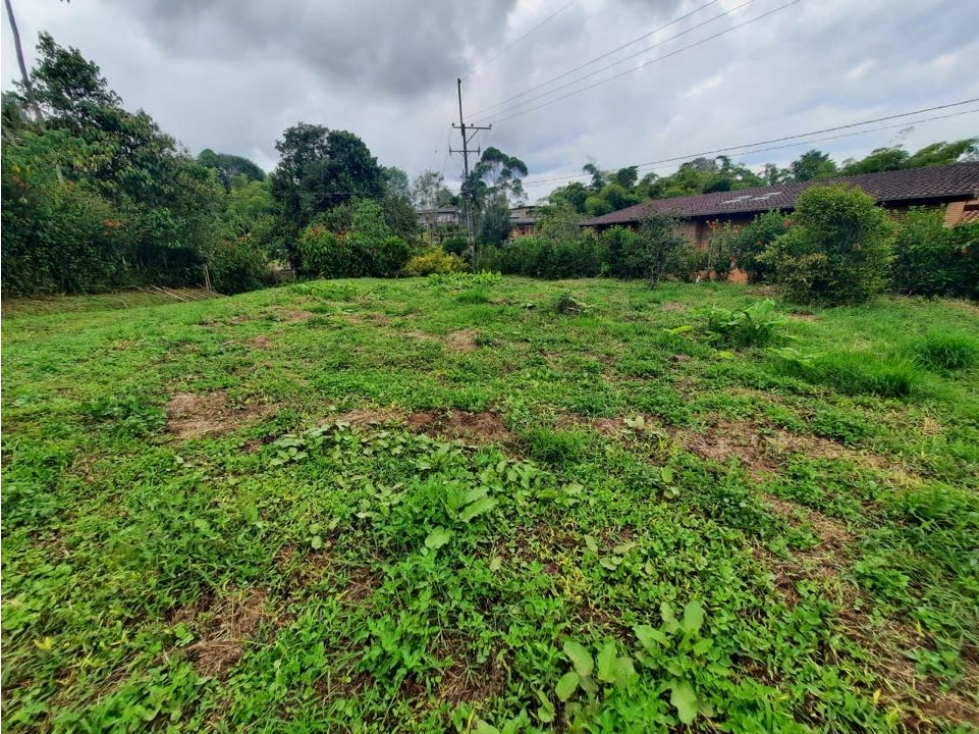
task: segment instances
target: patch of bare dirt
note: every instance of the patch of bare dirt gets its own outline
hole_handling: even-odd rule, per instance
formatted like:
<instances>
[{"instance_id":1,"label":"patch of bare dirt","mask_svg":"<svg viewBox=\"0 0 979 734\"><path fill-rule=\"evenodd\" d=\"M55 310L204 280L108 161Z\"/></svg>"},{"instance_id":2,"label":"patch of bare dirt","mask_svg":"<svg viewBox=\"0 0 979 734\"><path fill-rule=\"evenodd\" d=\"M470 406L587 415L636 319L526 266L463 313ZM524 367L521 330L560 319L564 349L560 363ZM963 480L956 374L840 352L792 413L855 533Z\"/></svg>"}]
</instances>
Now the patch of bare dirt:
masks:
<instances>
[{"instance_id":1,"label":"patch of bare dirt","mask_svg":"<svg viewBox=\"0 0 979 734\"><path fill-rule=\"evenodd\" d=\"M465 329L452 332L448 334L445 340L446 347L452 352L461 353L471 351L477 348L475 341L476 331L472 329Z\"/></svg>"},{"instance_id":2,"label":"patch of bare dirt","mask_svg":"<svg viewBox=\"0 0 979 734\"><path fill-rule=\"evenodd\" d=\"M343 594L344 600L355 605L365 602L381 584L383 579L378 573L374 572L367 566L359 566L351 569L348 575L348 584Z\"/></svg>"},{"instance_id":3,"label":"patch of bare dirt","mask_svg":"<svg viewBox=\"0 0 979 734\"><path fill-rule=\"evenodd\" d=\"M272 347L272 342L267 338L262 336L258 336L251 340L250 343L253 348L263 350Z\"/></svg>"},{"instance_id":4,"label":"patch of bare dirt","mask_svg":"<svg viewBox=\"0 0 979 734\"><path fill-rule=\"evenodd\" d=\"M687 306L680 302L669 302L661 305L659 310L663 312L676 312L683 311L687 310Z\"/></svg>"},{"instance_id":5,"label":"patch of bare dirt","mask_svg":"<svg viewBox=\"0 0 979 734\"><path fill-rule=\"evenodd\" d=\"M200 640L185 648L185 653L201 675L222 678L236 664L243 654L245 645L250 637L255 633L266 616L265 610L266 596L264 592L253 589L240 598L228 598L210 610L199 613L199 617L190 622L193 626L202 617L208 618L201 623ZM179 612L173 616L175 620L180 616Z\"/></svg>"},{"instance_id":6,"label":"patch of bare dirt","mask_svg":"<svg viewBox=\"0 0 979 734\"><path fill-rule=\"evenodd\" d=\"M746 424L723 421L702 432L685 434L680 441L685 449L704 459L726 464L732 456L737 458L753 476L765 472L774 472L777 468L777 464L771 460L766 451L766 444L763 436Z\"/></svg>"},{"instance_id":7,"label":"patch of bare dirt","mask_svg":"<svg viewBox=\"0 0 979 734\"><path fill-rule=\"evenodd\" d=\"M474 703L490 698L502 692L506 684L506 672L496 657L492 656L480 665L468 658L463 641L456 643L450 641L444 644L438 655L452 661L442 673L436 695L437 701L455 704L466 702Z\"/></svg>"},{"instance_id":8,"label":"patch of bare dirt","mask_svg":"<svg viewBox=\"0 0 979 734\"><path fill-rule=\"evenodd\" d=\"M226 433L240 426L244 422L260 417L270 410L269 405L253 404L237 407L229 405L224 390L205 393L176 393L167 405L167 430L179 439L183 440L205 436Z\"/></svg>"},{"instance_id":9,"label":"patch of bare dirt","mask_svg":"<svg viewBox=\"0 0 979 734\"><path fill-rule=\"evenodd\" d=\"M811 322L818 321L819 317L815 314L799 312L800 313L789 313L788 317L790 320L803 322Z\"/></svg>"},{"instance_id":10,"label":"patch of bare dirt","mask_svg":"<svg viewBox=\"0 0 979 734\"><path fill-rule=\"evenodd\" d=\"M462 439L479 444L500 443L510 443L513 439L512 434L506 429L502 415L494 411L469 412L454 410L445 412L417 412L408 417L408 427L416 432L453 439Z\"/></svg>"},{"instance_id":11,"label":"patch of bare dirt","mask_svg":"<svg viewBox=\"0 0 979 734\"><path fill-rule=\"evenodd\" d=\"M397 422L403 420L403 415L394 409L386 408L381 409L359 409L336 415L333 421L347 423L351 425L360 427L375 424Z\"/></svg>"},{"instance_id":12,"label":"patch of bare dirt","mask_svg":"<svg viewBox=\"0 0 979 734\"><path fill-rule=\"evenodd\" d=\"M279 319L292 322L298 322L305 321L314 316L312 312L300 309L291 309L280 307L273 307L272 311Z\"/></svg>"}]
</instances>

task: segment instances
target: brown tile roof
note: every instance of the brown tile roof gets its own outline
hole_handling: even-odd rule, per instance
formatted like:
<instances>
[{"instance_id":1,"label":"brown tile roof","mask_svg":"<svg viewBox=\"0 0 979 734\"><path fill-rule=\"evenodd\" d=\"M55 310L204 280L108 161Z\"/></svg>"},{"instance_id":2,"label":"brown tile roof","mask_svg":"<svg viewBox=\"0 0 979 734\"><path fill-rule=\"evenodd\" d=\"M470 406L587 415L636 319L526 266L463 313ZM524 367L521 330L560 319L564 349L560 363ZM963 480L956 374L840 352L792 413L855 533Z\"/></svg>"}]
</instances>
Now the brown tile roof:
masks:
<instances>
[{"instance_id":1,"label":"brown tile roof","mask_svg":"<svg viewBox=\"0 0 979 734\"><path fill-rule=\"evenodd\" d=\"M845 183L858 186L881 202L896 202L933 199L958 199L975 196L979 189L979 161L850 176L814 182L803 182L649 201L585 221L582 226L605 226L639 222L645 214L655 211L671 211L683 217L708 217L726 214L759 212L771 209L792 209L802 191L814 184Z\"/></svg>"}]
</instances>

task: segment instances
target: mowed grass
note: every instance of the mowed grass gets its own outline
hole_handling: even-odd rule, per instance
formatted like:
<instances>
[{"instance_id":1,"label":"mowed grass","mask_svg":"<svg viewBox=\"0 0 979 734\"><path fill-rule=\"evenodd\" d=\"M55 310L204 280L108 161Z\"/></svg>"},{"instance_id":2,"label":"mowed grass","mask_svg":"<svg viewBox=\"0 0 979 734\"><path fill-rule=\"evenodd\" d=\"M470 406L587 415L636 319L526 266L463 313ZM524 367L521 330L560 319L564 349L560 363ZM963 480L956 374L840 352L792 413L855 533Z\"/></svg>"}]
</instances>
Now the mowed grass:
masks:
<instances>
[{"instance_id":1,"label":"mowed grass","mask_svg":"<svg viewBox=\"0 0 979 734\"><path fill-rule=\"evenodd\" d=\"M871 307L793 312L771 348L718 349L701 327L700 305L742 309L762 296L735 284L667 285L659 289L605 280L559 283L463 279L302 283L230 298L166 304L124 296L3 304L3 717L6 731L343 732L726 731L736 732L975 731L979 710L979 378L975 357L979 309L965 302L883 299Z\"/></svg>"}]
</instances>

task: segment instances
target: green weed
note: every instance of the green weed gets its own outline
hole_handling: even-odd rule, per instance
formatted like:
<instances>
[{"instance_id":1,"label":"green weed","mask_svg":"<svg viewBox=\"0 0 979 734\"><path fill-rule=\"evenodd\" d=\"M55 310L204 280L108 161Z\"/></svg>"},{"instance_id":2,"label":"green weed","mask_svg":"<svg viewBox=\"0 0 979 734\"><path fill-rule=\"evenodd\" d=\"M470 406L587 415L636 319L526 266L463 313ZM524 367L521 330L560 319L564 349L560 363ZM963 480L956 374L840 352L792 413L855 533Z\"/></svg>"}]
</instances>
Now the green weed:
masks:
<instances>
[{"instance_id":1,"label":"green weed","mask_svg":"<svg viewBox=\"0 0 979 734\"><path fill-rule=\"evenodd\" d=\"M979 364L979 338L964 333L945 331L932 331L913 341L910 349L913 359L927 369L946 371L966 370Z\"/></svg>"}]
</instances>

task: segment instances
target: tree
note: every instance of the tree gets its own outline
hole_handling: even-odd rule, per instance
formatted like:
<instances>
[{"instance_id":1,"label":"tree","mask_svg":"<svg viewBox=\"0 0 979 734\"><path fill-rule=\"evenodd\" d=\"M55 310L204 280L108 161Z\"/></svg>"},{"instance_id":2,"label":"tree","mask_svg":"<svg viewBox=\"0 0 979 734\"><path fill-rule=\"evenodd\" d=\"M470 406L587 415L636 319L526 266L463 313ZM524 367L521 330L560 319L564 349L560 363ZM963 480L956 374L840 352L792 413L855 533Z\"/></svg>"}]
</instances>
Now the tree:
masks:
<instances>
[{"instance_id":1,"label":"tree","mask_svg":"<svg viewBox=\"0 0 979 734\"><path fill-rule=\"evenodd\" d=\"M761 178L764 184L769 186L781 184L790 180L792 174L789 169L779 167L775 164L770 163L766 163L763 168Z\"/></svg>"},{"instance_id":2,"label":"tree","mask_svg":"<svg viewBox=\"0 0 979 734\"><path fill-rule=\"evenodd\" d=\"M412 203L419 209L434 209L441 206L447 206L452 198L452 193L445 184L443 173L427 170L415 178L412 184L410 192Z\"/></svg>"},{"instance_id":3,"label":"tree","mask_svg":"<svg viewBox=\"0 0 979 734\"><path fill-rule=\"evenodd\" d=\"M244 176L247 181L265 181L266 173L257 164L246 158L231 154L216 153L209 148L204 150L197 156L197 161L206 168L215 170L219 181L227 191L231 191L233 181L240 176Z\"/></svg>"},{"instance_id":4,"label":"tree","mask_svg":"<svg viewBox=\"0 0 979 734\"><path fill-rule=\"evenodd\" d=\"M591 186L592 192L596 193L602 189L607 182L607 174L599 168L597 164L593 162L589 162L582 167L582 172L591 176Z\"/></svg>"},{"instance_id":5,"label":"tree","mask_svg":"<svg viewBox=\"0 0 979 734\"><path fill-rule=\"evenodd\" d=\"M844 162L840 172L844 175L852 175L897 170L906 167L909 155L901 146L885 147L875 149L863 159L857 160L850 159Z\"/></svg>"},{"instance_id":6,"label":"tree","mask_svg":"<svg viewBox=\"0 0 979 734\"><path fill-rule=\"evenodd\" d=\"M382 170L368 148L358 136L346 131L332 131L323 126L300 123L287 129L275 147L282 157L271 177L271 191L285 218L298 230L310 222L315 215L357 198L378 199L384 194L384 181Z\"/></svg>"},{"instance_id":7,"label":"tree","mask_svg":"<svg viewBox=\"0 0 979 734\"><path fill-rule=\"evenodd\" d=\"M551 192L547 198L549 204L557 208L568 207L579 213L585 213L585 203L589 195L589 190L582 182L572 182Z\"/></svg>"},{"instance_id":8,"label":"tree","mask_svg":"<svg viewBox=\"0 0 979 734\"><path fill-rule=\"evenodd\" d=\"M888 279L891 259L894 225L883 208L876 206L874 199L858 188L844 185L818 185L807 188L799 197L788 232L775 239L761 259L775 266L777 280L790 299L801 302L833 304L866 302L882 290Z\"/></svg>"},{"instance_id":9,"label":"tree","mask_svg":"<svg viewBox=\"0 0 979 734\"><path fill-rule=\"evenodd\" d=\"M794 180L802 182L827 178L837 174L837 166L828 154L814 149L804 153L795 161L790 164L790 168Z\"/></svg>"},{"instance_id":10,"label":"tree","mask_svg":"<svg viewBox=\"0 0 979 734\"><path fill-rule=\"evenodd\" d=\"M481 211L477 226L476 239L481 245L500 246L506 240L509 235L511 228L509 208L504 198L496 197Z\"/></svg>"},{"instance_id":11,"label":"tree","mask_svg":"<svg viewBox=\"0 0 979 734\"><path fill-rule=\"evenodd\" d=\"M904 166L910 168L947 164L962 160L979 160L979 137L973 137L951 142L936 142L921 149L909 157Z\"/></svg>"},{"instance_id":12,"label":"tree","mask_svg":"<svg viewBox=\"0 0 979 734\"><path fill-rule=\"evenodd\" d=\"M43 124L43 116L36 99L30 77L27 71L24 55L18 28L10 0L4 0L15 44L15 50L21 77L20 83L22 87L27 105L31 107L35 114L37 124Z\"/></svg>"},{"instance_id":13,"label":"tree","mask_svg":"<svg viewBox=\"0 0 979 734\"><path fill-rule=\"evenodd\" d=\"M685 241L678 231L679 220L675 215L664 212L649 212L641 222L636 243L636 255L637 263L646 277L651 288L655 288L666 274L676 270L682 257Z\"/></svg>"},{"instance_id":14,"label":"tree","mask_svg":"<svg viewBox=\"0 0 979 734\"><path fill-rule=\"evenodd\" d=\"M392 166L390 167L382 166L382 172L385 197L400 198L410 201L411 197L408 174L402 169Z\"/></svg>"},{"instance_id":15,"label":"tree","mask_svg":"<svg viewBox=\"0 0 979 734\"><path fill-rule=\"evenodd\" d=\"M507 203L511 201L518 202L524 198L524 192L522 186L522 177L528 176L528 168L524 162L518 158L506 154L492 146L483 151L481 158L472 171L476 180L481 181L486 185L486 194L493 197L502 197ZM475 181L470 183L472 190L476 188Z\"/></svg>"}]
</instances>

